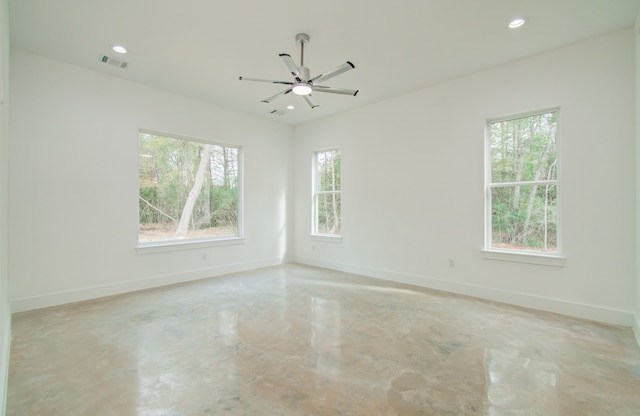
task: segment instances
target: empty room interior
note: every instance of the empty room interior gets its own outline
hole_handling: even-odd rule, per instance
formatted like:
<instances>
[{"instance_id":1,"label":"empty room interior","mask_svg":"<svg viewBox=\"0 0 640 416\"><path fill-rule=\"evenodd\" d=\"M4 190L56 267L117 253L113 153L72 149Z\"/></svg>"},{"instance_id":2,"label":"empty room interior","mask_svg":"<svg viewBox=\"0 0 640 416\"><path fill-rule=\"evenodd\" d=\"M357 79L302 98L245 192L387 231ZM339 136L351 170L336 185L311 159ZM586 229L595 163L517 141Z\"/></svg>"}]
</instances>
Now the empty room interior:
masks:
<instances>
[{"instance_id":1,"label":"empty room interior","mask_svg":"<svg viewBox=\"0 0 640 416\"><path fill-rule=\"evenodd\" d=\"M545 415L640 415L640 216L636 201L640 195L640 0L402 0L395 2L276 0L198 1L0 0L0 413L8 415Z\"/></svg>"}]
</instances>

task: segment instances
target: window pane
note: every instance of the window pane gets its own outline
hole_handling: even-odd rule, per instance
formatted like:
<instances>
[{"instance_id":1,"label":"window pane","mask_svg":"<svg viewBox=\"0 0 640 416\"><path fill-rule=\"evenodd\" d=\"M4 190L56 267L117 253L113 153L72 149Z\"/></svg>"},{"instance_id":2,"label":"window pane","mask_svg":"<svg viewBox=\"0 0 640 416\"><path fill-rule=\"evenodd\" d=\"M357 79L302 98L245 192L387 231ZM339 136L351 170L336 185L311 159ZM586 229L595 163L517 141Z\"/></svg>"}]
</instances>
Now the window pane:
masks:
<instances>
[{"instance_id":1,"label":"window pane","mask_svg":"<svg viewBox=\"0 0 640 416\"><path fill-rule=\"evenodd\" d=\"M492 247L506 249L522 249L549 252L555 252L557 247L557 230L556 221L557 215L556 200L556 185L534 185L532 186L519 186L497 187L491 189L492 235Z\"/></svg>"},{"instance_id":2,"label":"window pane","mask_svg":"<svg viewBox=\"0 0 640 416\"><path fill-rule=\"evenodd\" d=\"M557 180L557 172L556 137L557 121L557 111L490 123L491 169L491 183L548 180Z\"/></svg>"},{"instance_id":3,"label":"window pane","mask_svg":"<svg viewBox=\"0 0 640 416\"><path fill-rule=\"evenodd\" d=\"M318 191L333 191L340 190L340 155L339 150L331 150L329 151L318 152L316 161L317 167L317 175L316 182Z\"/></svg>"},{"instance_id":4,"label":"window pane","mask_svg":"<svg viewBox=\"0 0 640 416\"><path fill-rule=\"evenodd\" d=\"M238 224L239 148L140 133L139 242L152 242L183 239L212 238L238 236Z\"/></svg>"},{"instance_id":5,"label":"window pane","mask_svg":"<svg viewBox=\"0 0 640 416\"><path fill-rule=\"evenodd\" d=\"M316 203L317 221L317 234L341 234L341 224L340 220L341 216L341 201L339 193L328 193L317 195Z\"/></svg>"}]
</instances>

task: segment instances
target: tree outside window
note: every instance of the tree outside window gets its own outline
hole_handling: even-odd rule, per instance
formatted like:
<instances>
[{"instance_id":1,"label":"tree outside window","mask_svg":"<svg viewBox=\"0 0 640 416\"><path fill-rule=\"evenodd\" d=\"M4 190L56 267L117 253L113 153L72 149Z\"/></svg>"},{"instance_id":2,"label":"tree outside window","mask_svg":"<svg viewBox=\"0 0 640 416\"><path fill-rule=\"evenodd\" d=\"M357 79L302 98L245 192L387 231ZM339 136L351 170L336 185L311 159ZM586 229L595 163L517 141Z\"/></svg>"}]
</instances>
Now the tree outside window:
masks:
<instances>
[{"instance_id":1,"label":"tree outside window","mask_svg":"<svg viewBox=\"0 0 640 416\"><path fill-rule=\"evenodd\" d=\"M319 151L315 153L315 166L314 209L314 234L337 235L341 235L341 197L340 174L340 152L337 148L331 150Z\"/></svg>"},{"instance_id":2,"label":"tree outside window","mask_svg":"<svg viewBox=\"0 0 640 416\"><path fill-rule=\"evenodd\" d=\"M139 242L143 243L189 239L209 239L239 236L240 154L240 147L209 143L140 131L139 139Z\"/></svg>"},{"instance_id":3,"label":"tree outside window","mask_svg":"<svg viewBox=\"0 0 640 416\"><path fill-rule=\"evenodd\" d=\"M490 121L487 130L488 162L487 177L487 231L486 246L490 249L552 253L558 253L558 172L557 129L558 109L513 118Z\"/></svg>"}]
</instances>

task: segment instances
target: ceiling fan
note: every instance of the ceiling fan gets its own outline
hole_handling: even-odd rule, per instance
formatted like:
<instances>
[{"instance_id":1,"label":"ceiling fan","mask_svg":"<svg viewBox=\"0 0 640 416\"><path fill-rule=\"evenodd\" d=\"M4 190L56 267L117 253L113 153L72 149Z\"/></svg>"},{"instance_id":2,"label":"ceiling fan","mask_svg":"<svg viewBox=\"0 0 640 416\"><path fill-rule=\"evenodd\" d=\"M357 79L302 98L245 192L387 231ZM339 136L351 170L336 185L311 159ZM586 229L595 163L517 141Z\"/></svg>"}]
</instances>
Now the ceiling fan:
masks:
<instances>
[{"instance_id":1,"label":"ceiling fan","mask_svg":"<svg viewBox=\"0 0 640 416\"><path fill-rule=\"evenodd\" d=\"M309 35L304 33L300 33L295 36L296 42L300 44L301 54L301 59L300 66L296 66L290 55L286 53L278 54L281 58L293 77L293 81L280 81L250 78L240 76L239 80L263 82L276 84L287 85L285 89L274 95L261 101L268 104L280 96L292 93L302 96L311 108L319 107L312 98L312 92L319 92L355 96L358 92L358 90L336 88L320 85L323 82L354 68L356 66L349 61L335 68L328 72L311 77L309 68L304 66L304 45L308 43L310 39Z\"/></svg>"}]
</instances>

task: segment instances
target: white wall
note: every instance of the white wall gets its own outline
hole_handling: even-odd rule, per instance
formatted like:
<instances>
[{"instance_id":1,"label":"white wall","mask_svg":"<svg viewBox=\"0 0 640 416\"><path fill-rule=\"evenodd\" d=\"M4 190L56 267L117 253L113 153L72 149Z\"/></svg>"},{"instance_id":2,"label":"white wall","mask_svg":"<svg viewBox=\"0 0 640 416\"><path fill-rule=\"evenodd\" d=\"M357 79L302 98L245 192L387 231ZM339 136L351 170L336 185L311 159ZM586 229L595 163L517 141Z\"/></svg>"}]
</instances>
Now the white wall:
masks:
<instances>
[{"instance_id":1,"label":"white wall","mask_svg":"<svg viewBox=\"0 0 640 416\"><path fill-rule=\"evenodd\" d=\"M640 345L640 103L640 13L636 20L634 33L635 47L635 91L636 95L635 106L635 118L636 122L635 129L635 182L636 242L636 249L635 253L636 259L636 304L634 330L638 342Z\"/></svg>"},{"instance_id":2,"label":"white wall","mask_svg":"<svg viewBox=\"0 0 640 416\"><path fill-rule=\"evenodd\" d=\"M4 95L3 100L0 104L0 414L4 414L8 371L10 339L11 318L10 314L8 288L8 261L9 239L8 235L9 183L9 153L8 106L9 68L9 33L8 0L0 0L0 88L4 87Z\"/></svg>"},{"instance_id":3,"label":"white wall","mask_svg":"<svg viewBox=\"0 0 640 416\"><path fill-rule=\"evenodd\" d=\"M634 35L630 29L509 64L343 114L295 127L295 261L492 299L577 316L631 326L636 301L634 275ZM561 208L565 267L553 267L483 259L483 147L485 119L541 109L560 106L561 186ZM341 244L316 241L310 237L312 151L333 146L341 147L343 238ZM449 259L455 260L455 267L449 267Z\"/></svg>"},{"instance_id":4,"label":"white wall","mask_svg":"<svg viewBox=\"0 0 640 416\"><path fill-rule=\"evenodd\" d=\"M303 262L630 326L640 297L635 283L634 142L634 34L625 30L295 128L245 116L199 102L20 51L11 51L11 111L10 292L14 312L282 262L292 258L291 235L295 227L295 260ZM245 148L246 243L242 245L207 249L207 261L201 249L139 255L134 251L137 240L137 132L139 127L240 144ZM483 135L485 119L560 105L561 119L563 245L567 261L563 268L486 260L480 255L483 239ZM343 151L343 240L339 245L310 239L310 160L313 150L338 145ZM294 227L290 226L294 206Z\"/></svg>"},{"instance_id":5,"label":"white wall","mask_svg":"<svg viewBox=\"0 0 640 416\"><path fill-rule=\"evenodd\" d=\"M10 290L13 312L280 263L290 258L291 229L287 227L292 200L292 128L272 121L253 118L162 91L17 50L11 50L11 79L12 99L10 125L11 187L10 210ZM244 147L245 244L147 254L136 254L138 214L138 128L238 144Z\"/></svg>"}]
</instances>

